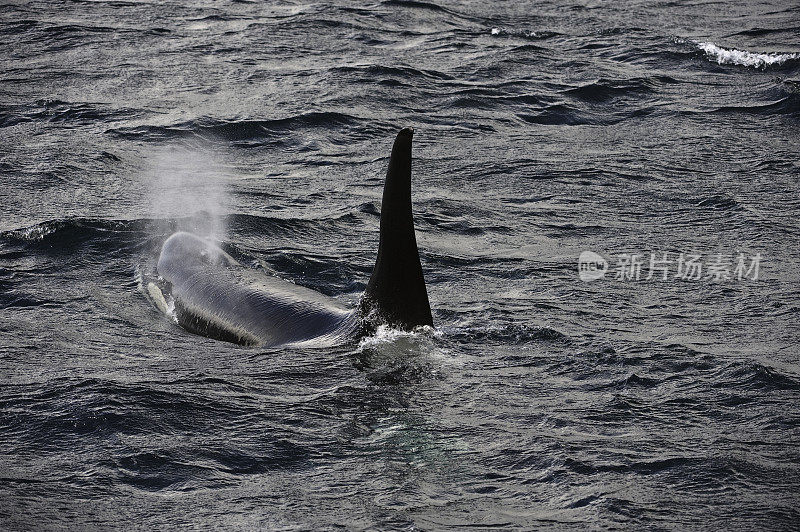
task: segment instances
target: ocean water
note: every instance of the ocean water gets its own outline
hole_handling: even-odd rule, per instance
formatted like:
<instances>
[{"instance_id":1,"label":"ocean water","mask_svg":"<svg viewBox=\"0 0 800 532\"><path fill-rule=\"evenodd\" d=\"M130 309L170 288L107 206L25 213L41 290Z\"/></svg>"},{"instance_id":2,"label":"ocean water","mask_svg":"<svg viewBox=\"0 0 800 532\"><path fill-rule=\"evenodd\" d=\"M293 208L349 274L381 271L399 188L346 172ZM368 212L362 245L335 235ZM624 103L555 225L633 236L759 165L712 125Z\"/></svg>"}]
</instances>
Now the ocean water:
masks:
<instances>
[{"instance_id":1,"label":"ocean water","mask_svg":"<svg viewBox=\"0 0 800 532\"><path fill-rule=\"evenodd\" d=\"M503 2L385 1L328 3L76 1L7 3L0 11L0 526L6 530L139 528L460 530L465 529L795 529L800 521L799 196L800 8L792 2L585 1ZM189 334L155 308L145 291L162 241L179 228L211 237L243 263L356 304L375 260L383 179L394 134L403 126L415 127L413 197L418 240L436 328L407 334L389 329L331 350L243 348ZM582 281L577 260L583 251L597 252L601 278Z\"/></svg>"}]
</instances>

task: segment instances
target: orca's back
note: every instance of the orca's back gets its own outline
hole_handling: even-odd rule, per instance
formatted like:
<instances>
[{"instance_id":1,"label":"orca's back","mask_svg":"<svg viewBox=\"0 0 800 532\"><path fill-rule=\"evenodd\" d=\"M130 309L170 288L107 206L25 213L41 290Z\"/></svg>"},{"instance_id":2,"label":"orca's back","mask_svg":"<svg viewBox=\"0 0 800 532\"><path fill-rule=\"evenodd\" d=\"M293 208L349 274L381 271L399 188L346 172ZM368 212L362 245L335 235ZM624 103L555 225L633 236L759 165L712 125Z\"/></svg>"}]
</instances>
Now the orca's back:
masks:
<instances>
[{"instance_id":1,"label":"orca's back","mask_svg":"<svg viewBox=\"0 0 800 532\"><path fill-rule=\"evenodd\" d=\"M335 300L309 289L243 266L215 245L189 233L175 233L164 243L158 264L158 273L168 284L168 288L175 302L175 314L180 324L192 332L240 344L269 346L303 342L313 339L323 344L338 337L354 315Z\"/></svg>"}]
</instances>

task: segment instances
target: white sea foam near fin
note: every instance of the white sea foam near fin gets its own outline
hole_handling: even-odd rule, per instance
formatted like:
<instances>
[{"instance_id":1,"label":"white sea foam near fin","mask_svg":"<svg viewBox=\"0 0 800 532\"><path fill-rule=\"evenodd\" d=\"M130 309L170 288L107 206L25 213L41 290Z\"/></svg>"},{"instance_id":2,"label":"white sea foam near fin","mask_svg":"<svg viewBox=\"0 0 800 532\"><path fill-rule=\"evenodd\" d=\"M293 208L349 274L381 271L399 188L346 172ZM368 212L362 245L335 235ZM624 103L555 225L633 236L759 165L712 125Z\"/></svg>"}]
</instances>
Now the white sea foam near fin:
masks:
<instances>
[{"instance_id":1,"label":"white sea foam near fin","mask_svg":"<svg viewBox=\"0 0 800 532\"><path fill-rule=\"evenodd\" d=\"M399 368L405 368L402 372L433 377L447 371L447 367L461 364L457 354L440 342L444 335L441 330L428 326L416 327L412 332L381 325L372 334L361 339L357 351L374 375L393 372Z\"/></svg>"},{"instance_id":2,"label":"white sea foam near fin","mask_svg":"<svg viewBox=\"0 0 800 532\"><path fill-rule=\"evenodd\" d=\"M734 49L727 49L710 42L695 42L700 50L704 51L709 59L714 60L719 64L730 64L758 68L763 68L773 65L779 65L785 63L786 61L800 59L800 53L757 53Z\"/></svg>"},{"instance_id":3,"label":"white sea foam near fin","mask_svg":"<svg viewBox=\"0 0 800 532\"><path fill-rule=\"evenodd\" d=\"M386 325L380 325L373 334L362 338L359 344L359 350L363 350L367 348L373 348L381 345L390 344L400 341L406 341L413 342L416 340L421 340L426 336L436 336L436 331L434 328L427 326L416 327L413 331L407 331L390 327Z\"/></svg>"}]
</instances>

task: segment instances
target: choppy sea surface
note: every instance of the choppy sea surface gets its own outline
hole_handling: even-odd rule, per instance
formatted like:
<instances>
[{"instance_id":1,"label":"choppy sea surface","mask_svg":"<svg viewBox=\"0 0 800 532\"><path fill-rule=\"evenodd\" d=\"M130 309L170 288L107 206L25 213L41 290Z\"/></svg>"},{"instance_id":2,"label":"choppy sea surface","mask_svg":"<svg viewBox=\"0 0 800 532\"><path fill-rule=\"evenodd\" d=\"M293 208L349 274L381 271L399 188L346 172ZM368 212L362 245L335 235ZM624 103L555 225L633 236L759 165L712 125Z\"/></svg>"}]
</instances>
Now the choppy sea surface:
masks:
<instances>
[{"instance_id":1,"label":"choppy sea surface","mask_svg":"<svg viewBox=\"0 0 800 532\"><path fill-rule=\"evenodd\" d=\"M638 1L451 2L386 0L368 3L63 1L6 3L0 12L0 525L6 530L139 528L414 529L791 529L800 523L800 429L799 285L800 8L794 2ZM436 329L411 334L388 330L334 349L247 349L189 334L156 309L144 290L163 240L179 228L212 237L241 262L356 304L376 257L381 192L392 138L404 126L415 127L413 195L417 233ZM604 278L581 281L577 260L583 250L598 253L608 262Z\"/></svg>"}]
</instances>

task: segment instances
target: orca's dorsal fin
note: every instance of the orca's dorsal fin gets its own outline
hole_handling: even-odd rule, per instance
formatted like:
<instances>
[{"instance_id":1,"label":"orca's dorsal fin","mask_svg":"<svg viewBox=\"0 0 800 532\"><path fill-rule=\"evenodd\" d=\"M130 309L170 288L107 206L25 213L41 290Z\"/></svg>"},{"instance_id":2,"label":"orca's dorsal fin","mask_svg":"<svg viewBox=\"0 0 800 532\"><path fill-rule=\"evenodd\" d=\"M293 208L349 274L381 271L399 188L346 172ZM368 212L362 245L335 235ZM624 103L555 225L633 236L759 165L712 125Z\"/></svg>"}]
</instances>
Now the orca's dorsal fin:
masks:
<instances>
[{"instance_id":1,"label":"orca's dorsal fin","mask_svg":"<svg viewBox=\"0 0 800 532\"><path fill-rule=\"evenodd\" d=\"M362 306L366 313L377 312L380 319L393 326L409 330L420 325L432 325L432 317L416 242L411 203L411 160L413 128L404 128L399 132L393 145L383 193L380 223L380 239L376 262L362 301Z\"/></svg>"}]
</instances>

